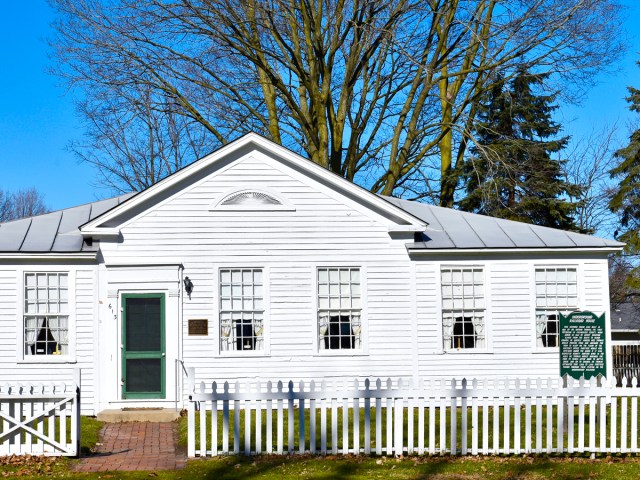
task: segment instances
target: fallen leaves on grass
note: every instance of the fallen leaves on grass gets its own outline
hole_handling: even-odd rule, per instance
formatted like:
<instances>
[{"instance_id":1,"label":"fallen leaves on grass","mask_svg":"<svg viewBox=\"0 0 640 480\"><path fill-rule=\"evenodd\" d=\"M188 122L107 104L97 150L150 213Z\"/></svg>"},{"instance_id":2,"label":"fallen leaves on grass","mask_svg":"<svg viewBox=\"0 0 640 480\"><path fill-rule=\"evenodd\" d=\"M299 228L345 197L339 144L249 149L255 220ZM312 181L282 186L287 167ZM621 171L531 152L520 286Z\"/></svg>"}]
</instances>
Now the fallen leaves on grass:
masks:
<instances>
[{"instance_id":1,"label":"fallen leaves on grass","mask_svg":"<svg viewBox=\"0 0 640 480\"><path fill-rule=\"evenodd\" d=\"M31 477L35 475L43 475L52 473L60 461L60 459L53 457L22 455L11 455L0 457L0 467L8 467L9 471L5 471L1 472L1 476L5 478L12 477Z\"/></svg>"}]
</instances>

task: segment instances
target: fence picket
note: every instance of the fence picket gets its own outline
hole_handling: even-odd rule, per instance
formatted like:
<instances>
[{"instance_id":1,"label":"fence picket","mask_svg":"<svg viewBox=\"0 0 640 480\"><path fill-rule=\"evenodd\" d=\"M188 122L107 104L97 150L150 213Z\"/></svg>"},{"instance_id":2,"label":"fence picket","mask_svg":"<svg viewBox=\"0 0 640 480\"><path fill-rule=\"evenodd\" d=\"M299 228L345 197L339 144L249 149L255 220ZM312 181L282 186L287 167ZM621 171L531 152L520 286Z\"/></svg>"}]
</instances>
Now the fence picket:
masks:
<instances>
[{"instance_id":1,"label":"fence picket","mask_svg":"<svg viewBox=\"0 0 640 480\"><path fill-rule=\"evenodd\" d=\"M510 403L508 398L505 398L503 404L504 402L504 407L503 411L504 417L504 423L503 454L509 454L510 452Z\"/></svg>"},{"instance_id":2,"label":"fence picket","mask_svg":"<svg viewBox=\"0 0 640 480\"><path fill-rule=\"evenodd\" d=\"M386 428L387 433L386 438L386 451L387 455L391 455L393 452L393 428L392 416L393 410L392 406L393 400L391 397L388 397L386 407L386 417L387 421ZM387 392L391 391L391 379L387 379Z\"/></svg>"},{"instance_id":3,"label":"fence picket","mask_svg":"<svg viewBox=\"0 0 640 480\"><path fill-rule=\"evenodd\" d=\"M217 395L217 385L214 381L212 385L212 390L213 394L211 403L212 407L211 422L211 437L212 455L216 456L218 453L218 407L217 402L218 404L216 393Z\"/></svg>"},{"instance_id":4,"label":"fence picket","mask_svg":"<svg viewBox=\"0 0 640 480\"><path fill-rule=\"evenodd\" d=\"M368 455L371 451L371 404L369 396L368 398L369 390L369 381L368 378L365 382L365 394L366 395L364 402L364 453Z\"/></svg>"},{"instance_id":5,"label":"fence picket","mask_svg":"<svg viewBox=\"0 0 640 480\"><path fill-rule=\"evenodd\" d=\"M327 415L326 400L323 394L323 397L321 400L321 412L320 410L321 416L321 454L327 454L327 435L326 437L327 429ZM325 389L323 387L323 393Z\"/></svg>"},{"instance_id":6,"label":"fence picket","mask_svg":"<svg viewBox=\"0 0 640 480\"><path fill-rule=\"evenodd\" d=\"M282 397L283 389L283 384L280 380L277 385L277 391L279 395L277 402L277 422L276 426L277 432L277 437L276 450L278 454L283 454L283 430L284 426L283 415L283 401Z\"/></svg>"},{"instance_id":7,"label":"fence picket","mask_svg":"<svg viewBox=\"0 0 640 480\"><path fill-rule=\"evenodd\" d=\"M468 400L466 395L461 398L461 436L460 440L461 446L461 455L467 455L467 446L468 424L468 417L467 419L468 411ZM466 394L467 387L467 383L466 379L462 379L462 388Z\"/></svg>"},{"instance_id":8,"label":"fence picket","mask_svg":"<svg viewBox=\"0 0 640 480\"><path fill-rule=\"evenodd\" d=\"M425 402L424 397L420 396L417 401L418 415L418 454L423 455L425 451Z\"/></svg>"},{"instance_id":9,"label":"fence picket","mask_svg":"<svg viewBox=\"0 0 640 480\"><path fill-rule=\"evenodd\" d=\"M436 431L435 427L436 421L436 399L432 398L429 403L429 453L432 455L436 453L436 443L435 438Z\"/></svg>"},{"instance_id":10,"label":"fence picket","mask_svg":"<svg viewBox=\"0 0 640 480\"><path fill-rule=\"evenodd\" d=\"M273 399L268 397L266 407L266 423L267 421L266 430L266 453L271 454L273 451ZM273 385L271 381L267 381L267 395L271 397L272 389Z\"/></svg>"},{"instance_id":11,"label":"fence picket","mask_svg":"<svg viewBox=\"0 0 640 480\"><path fill-rule=\"evenodd\" d=\"M287 449L288 453L292 453L294 450L294 421L295 413L294 408L293 381L289 381L288 386L287 416L288 422Z\"/></svg>"},{"instance_id":12,"label":"fence picket","mask_svg":"<svg viewBox=\"0 0 640 480\"><path fill-rule=\"evenodd\" d=\"M590 452L596 452L596 418L597 414L596 403L596 397L590 395L589 400L589 444L588 448ZM596 385L596 379L592 376L590 383L590 387L593 389Z\"/></svg>"},{"instance_id":13,"label":"fence picket","mask_svg":"<svg viewBox=\"0 0 640 480\"><path fill-rule=\"evenodd\" d=\"M551 396L547 396L546 399L546 450L547 454L551 454L553 451L553 404ZM549 380L547 383L547 387L551 387Z\"/></svg>"},{"instance_id":14,"label":"fence picket","mask_svg":"<svg viewBox=\"0 0 640 480\"><path fill-rule=\"evenodd\" d=\"M628 435L627 422L628 413L627 409L628 405L627 406L628 401L626 395L623 394L621 398L620 432L621 434L620 443L620 453L628 453L627 444L627 433ZM622 383L623 388L628 387L628 379L623 376Z\"/></svg>"},{"instance_id":15,"label":"fence picket","mask_svg":"<svg viewBox=\"0 0 640 480\"><path fill-rule=\"evenodd\" d=\"M316 392L316 386L315 381L312 380L310 386L310 390L314 395L314 397L310 399L309 404L309 449L312 454L317 452L316 445L316 400L315 396Z\"/></svg>"},{"instance_id":16,"label":"fence picket","mask_svg":"<svg viewBox=\"0 0 640 480\"><path fill-rule=\"evenodd\" d=\"M376 422L376 454L381 456L382 452L382 399L377 397L375 401L376 405L376 412L375 416ZM377 381L377 390L380 391L380 378Z\"/></svg>"},{"instance_id":17,"label":"fence picket","mask_svg":"<svg viewBox=\"0 0 640 480\"><path fill-rule=\"evenodd\" d=\"M472 441L472 455L478 455L478 398L475 396L473 396L471 410L472 408L472 423L471 427ZM478 390L477 381L478 380L474 379L472 385L474 392Z\"/></svg>"},{"instance_id":18,"label":"fence picket","mask_svg":"<svg viewBox=\"0 0 640 480\"><path fill-rule=\"evenodd\" d=\"M631 440L631 452L638 452L637 443L637 438L638 434L637 425L637 416L638 412L637 405L637 397L633 396L631 399L631 428L630 432ZM633 377L631 384L631 387L635 389L637 386L637 378Z\"/></svg>"},{"instance_id":19,"label":"fence picket","mask_svg":"<svg viewBox=\"0 0 640 480\"><path fill-rule=\"evenodd\" d=\"M360 407L359 398L354 398L353 401L353 453L357 455L360 453L360 447L359 442L360 438L360 415ZM354 391L359 391L359 383L356 378L354 381Z\"/></svg>"},{"instance_id":20,"label":"fence picket","mask_svg":"<svg viewBox=\"0 0 640 480\"><path fill-rule=\"evenodd\" d=\"M338 453L338 417L337 398L331 398L331 406L332 440L331 442L332 452L334 455Z\"/></svg>"},{"instance_id":21,"label":"fence picket","mask_svg":"<svg viewBox=\"0 0 640 480\"><path fill-rule=\"evenodd\" d=\"M345 455L349 453L349 406L347 398L343 398L342 405L342 450Z\"/></svg>"},{"instance_id":22,"label":"fence picket","mask_svg":"<svg viewBox=\"0 0 640 480\"><path fill-rule=\"evenodd\" d=\"M256 400L255 413L256 417L255 426L255 450L256 454L262 453L262 402L261 398ZM259 381L256 385L256 390L258 393L261 392L261 386Z\"/></svg>"},{"instance_id":23,"label":"fence picket","mask_svg":"<svg viewBox=\"0 0 640 480\"><path fill-rule=\"evenodd\" d=\"M250 455L251 451L251 439L252 411L253 409L251 400L245 400L244 413L245 424L244 441L244 455Z\"/></svg>"},{"instance_id":24,"label":"fence picket","mask_svg":"<svg viewBox=\"0 0 640 480\"><path fill-rule=\"evenodd\" d=\"M299 386L299 392L301 393L301 397L299 400L299 406L298 404L299 412L299 453L305 453L306 446L305 427L305 401L302 395L304 392L304 382L300 381Z\"/></svg>"},{"instance_id":25,"label":"fence picket","mask_svg":"<svg viewBox=\"0 0 640 480\"><path fill-rule=\"evenodd\" d=\"M539 394L542 390L542 379L538 378L536 381L536 391L537 393L535 398L536 412L536 437L535 446L536 452L542 452L542 442L543 438L542 431L543 426L542 405L542 399Z\"/></svg>"}]
</instances>

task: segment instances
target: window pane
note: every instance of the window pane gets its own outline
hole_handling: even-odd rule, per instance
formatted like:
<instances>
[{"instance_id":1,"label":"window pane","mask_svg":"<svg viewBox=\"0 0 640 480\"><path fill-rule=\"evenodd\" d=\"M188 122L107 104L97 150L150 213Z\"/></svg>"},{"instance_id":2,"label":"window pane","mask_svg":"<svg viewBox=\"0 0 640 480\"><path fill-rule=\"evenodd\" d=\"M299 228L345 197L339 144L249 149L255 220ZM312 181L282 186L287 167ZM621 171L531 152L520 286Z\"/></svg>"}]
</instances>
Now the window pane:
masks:
<instances>
[{"instance_id":1,"label":"window pane","mask_svg":"<svg viewBox=\"0 0 640 480\"><path fill-rule=\"evenodd\" d=\"M126 350L130 352L151 351L161 351L161 298L127 298L125 304L126 312Z\"/></svg>"},{"instance_id":2,"label":"window pane","mask_svg":"<svg viewBox=\"0 0 640 480\"><path fill-rule=\"evenodd\" d=\"M262 335L263 328L261 315L255 312L264 308L263 303L262 269L248 269L221 270L220 274L221 280L220 347L222 351L233 350L254 350L263 348ZM230 314L223 313L228 310Z\"/></svg>"},{"instance_id":3,"label":"window pane","mask_svg":"<svg viewBox=\"0 0 640 480\"><path fill-rule=\"evenodd\" d=\"M360 342L361 326L359 309L361 308L360 290L360 273L358 268L329 268L325 269L318 269L318 321L319 343L320 349L345 349L360 348ZM322 280L326 280L327 285L323 284Z\"/></svg>"},{"instance_id":4,"label":"window pane","mask_svg":"<svg viewBox=\"0 0 640 480\"><path fill-rule=\"evenodd\" d=\"M445 268L441 269L442 286L443 344L445 349L485 348L484 323L485 296L483 268L473 268Z\"/></svg>"}]
</instances>

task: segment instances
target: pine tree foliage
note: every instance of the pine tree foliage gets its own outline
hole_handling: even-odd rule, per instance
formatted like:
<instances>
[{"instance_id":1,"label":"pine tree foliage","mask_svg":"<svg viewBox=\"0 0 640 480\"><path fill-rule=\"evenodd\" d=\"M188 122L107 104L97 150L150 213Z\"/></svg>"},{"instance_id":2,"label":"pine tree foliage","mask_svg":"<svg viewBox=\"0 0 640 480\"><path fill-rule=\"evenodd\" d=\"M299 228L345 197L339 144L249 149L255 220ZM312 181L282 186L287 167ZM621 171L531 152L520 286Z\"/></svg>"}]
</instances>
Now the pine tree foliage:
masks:
<instances>
[{"instance_id":1,"label":"pine tree foliage","mask_svg":"<svg viewBox=\"0 0 640 480\"><path fill-rule=\"evenodd\" d=\"M537 91L544 81L545 77L521 71L509 81L498 80L494 88L488 92L480 102L478 114L479 122L476 131L476 144L470 149L471 155L466 163L464 175L467 196L458 203L461 209L491 216L562 229L577 229L572 216L577 206L567 198L579 194L580 187L567 181L564 170L565 160L553 159L567 145L568 137L555 138L562 128L551 119L555 108L555 95L545 95Z\"/></svg>"},{"instance_id":2,"label":"pine tree foliage","mask_svg":"<svg viewBox=\"0 0 640 480\"><path fill-rule=\"evenodd\" d=\"M619 214L621 226L624 230L618 239L626 243L626 252L633 254L640 253L640 127L630 135L630 140L628 145L616 151L615 156L620 162L611 172L612 177L619 177L619 187L611 200L609 205L612 211ZM628 109L640 113L640 90L629 86L628 90L630 94L626 99L630 104Z\"/></svg>"}]
</instances>

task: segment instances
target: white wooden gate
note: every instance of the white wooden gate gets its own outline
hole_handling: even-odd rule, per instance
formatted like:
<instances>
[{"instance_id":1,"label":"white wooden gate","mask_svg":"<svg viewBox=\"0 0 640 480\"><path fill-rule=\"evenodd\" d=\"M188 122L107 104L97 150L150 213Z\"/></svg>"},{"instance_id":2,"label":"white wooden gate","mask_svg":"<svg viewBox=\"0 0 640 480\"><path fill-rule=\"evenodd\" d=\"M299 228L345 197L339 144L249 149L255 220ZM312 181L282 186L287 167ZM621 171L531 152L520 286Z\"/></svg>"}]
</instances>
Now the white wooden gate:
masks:
<instances>
[{"instance_id":1,"label":"white wooden gate","mask_svg":"<svg viewBox=\"0 0 640 480\"><path fill-rule=\"evenodd\" d=\"M0 384L0 455L20 455L77 456L79 452L80 430L80 384L79 369L74 372L74 382L70 384Z\"/></svg>"},{"instance_id":2,"label":"white wooden gate","mask_svg":"<svg viewBox=\"0 0 640 480\"><path fill-rule=\"evenodd\" d=\"M230 453L257 454L264 453L377 454L392 455L415 454L443 454L454 455L586 452L597 453L638 453L638 398L640 391L634 378L629 388L617 388L615 379L589 382L568 380L565 387L562 379L507 380L426 380L417 387L403 380L369 381L353 380L348 385L310 382L225 384L221 388L215 383L190 385L191 399L188 405L188 456L211 456ZM196 377L190 368L189 379Z\"/></svg>"}]
</instances>

